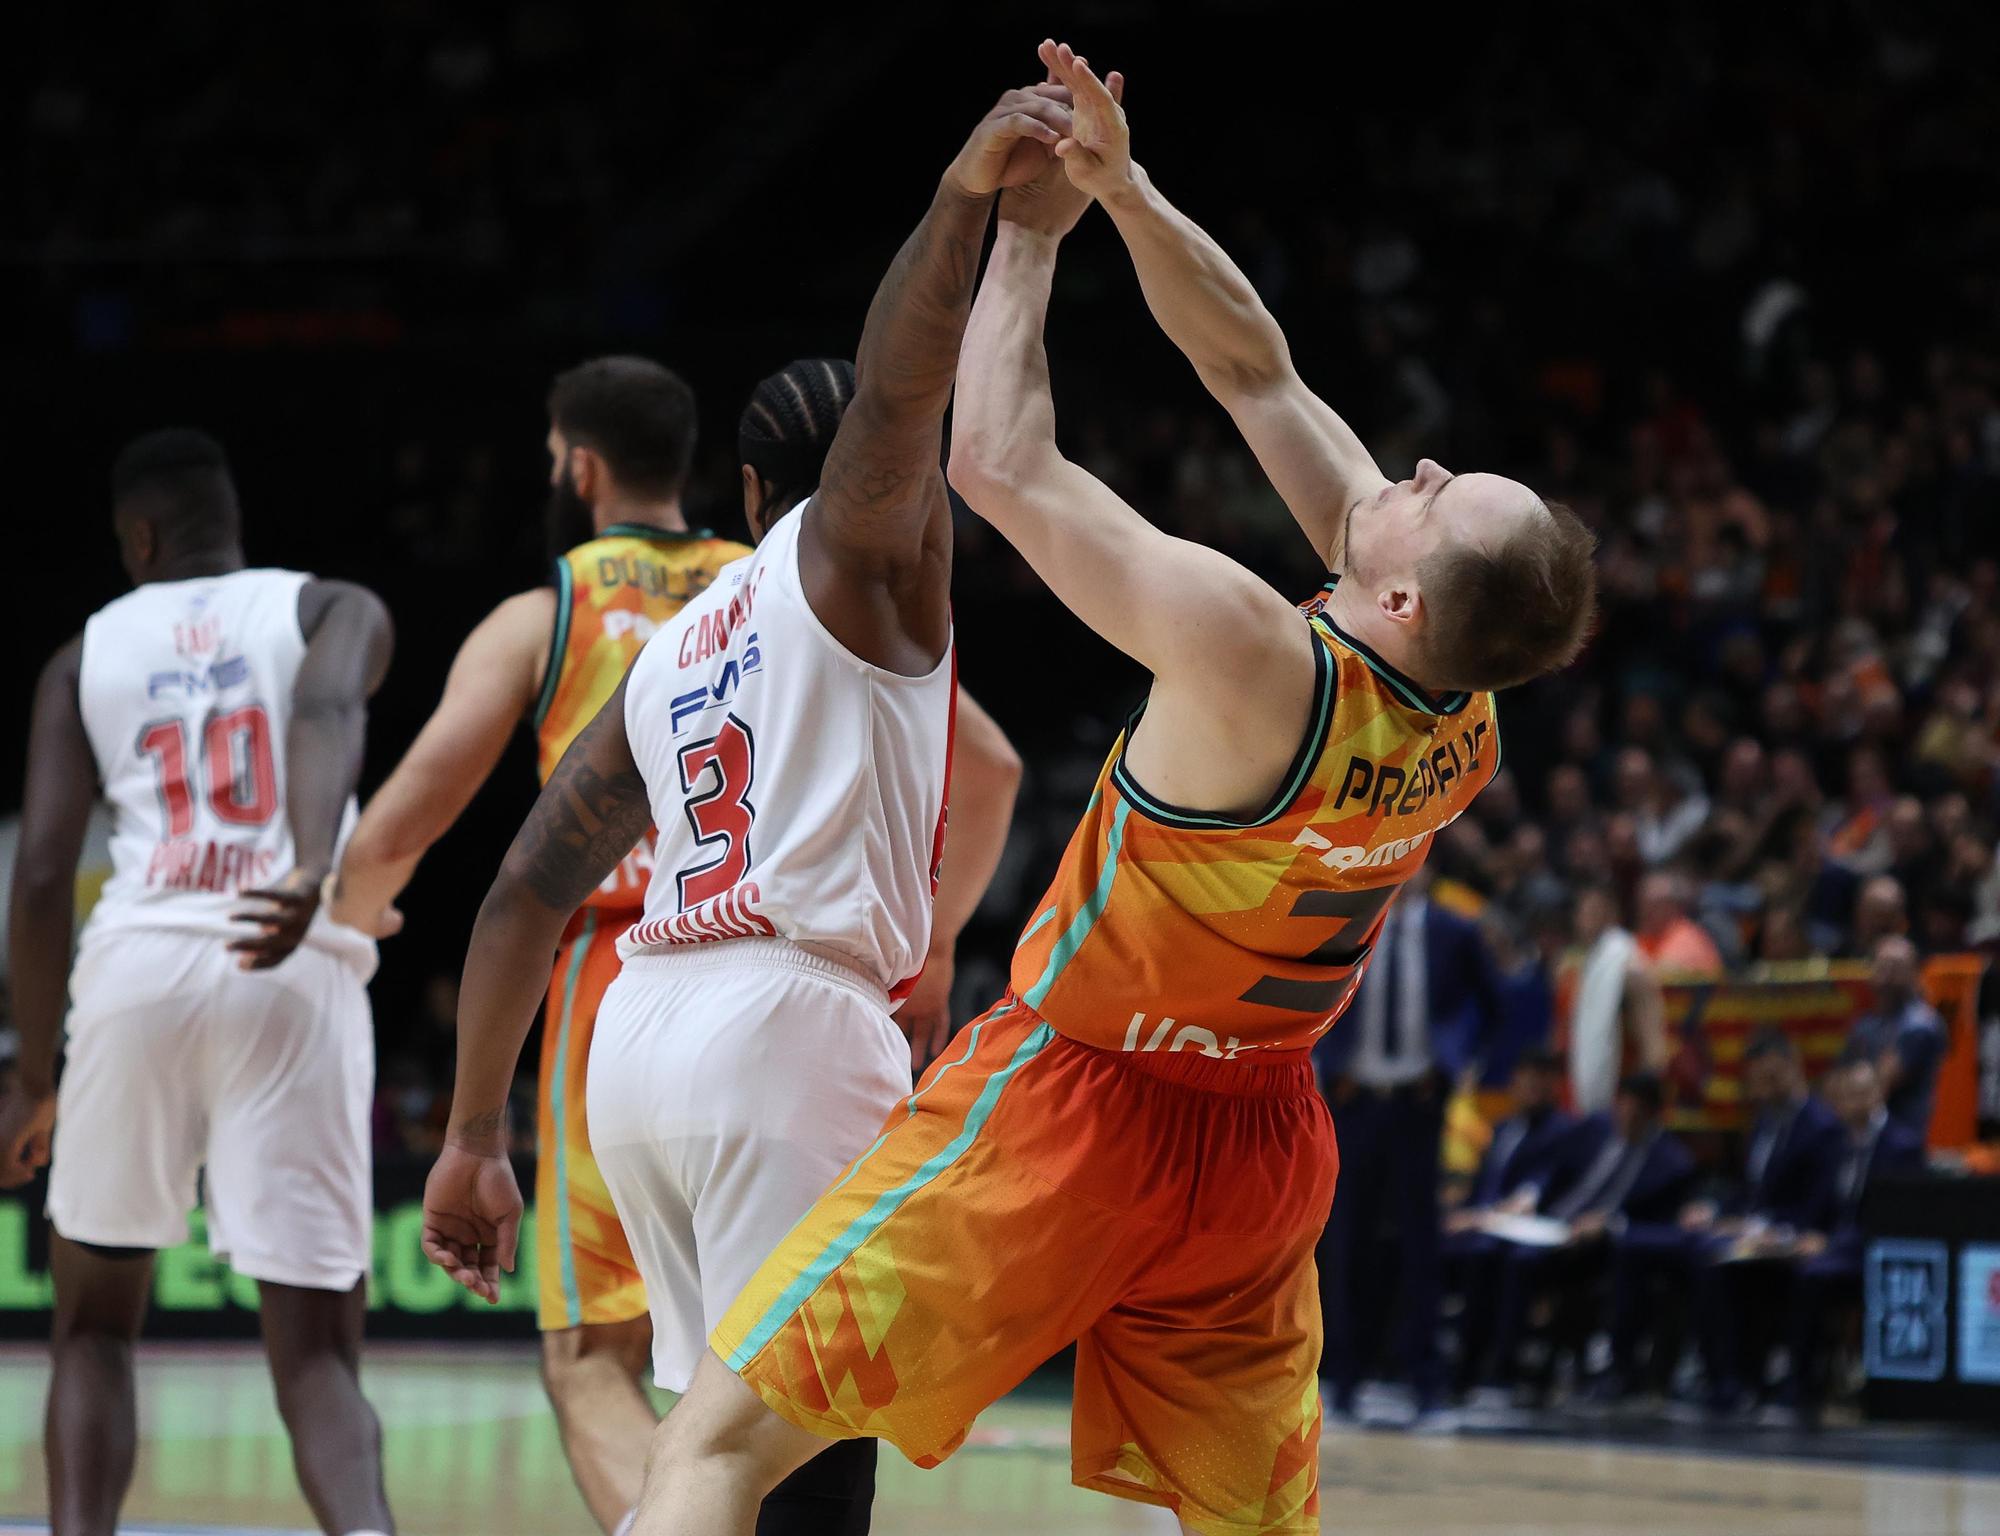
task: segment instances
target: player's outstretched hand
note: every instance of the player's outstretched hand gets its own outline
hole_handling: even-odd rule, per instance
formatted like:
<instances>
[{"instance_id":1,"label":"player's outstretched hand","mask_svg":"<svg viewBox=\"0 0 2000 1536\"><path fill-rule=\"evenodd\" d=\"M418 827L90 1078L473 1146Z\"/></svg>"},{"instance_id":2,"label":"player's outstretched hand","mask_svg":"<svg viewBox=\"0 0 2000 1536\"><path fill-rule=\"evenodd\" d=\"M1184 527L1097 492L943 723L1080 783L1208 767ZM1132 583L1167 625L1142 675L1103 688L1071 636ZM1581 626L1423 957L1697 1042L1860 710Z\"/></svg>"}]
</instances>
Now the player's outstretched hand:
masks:
<instances>
[{"instance_id":1,"label":"player's outstretched hand","mask_svg":"<svg viewBox=\"0 0 2000 1536\"><path fill-rule=\"evenodd\" d=\"M427 1179L424 1193L421 1243L425 1256L463 1287L492 1304L497 1304L500 1271L513 1272L523 1201L511 1164L505 1154L480 1155L448 1142Z\"/></svg>"},{"instance_id":2,"label":"player's outstretched hand","mask_svg":"<svg viewBox=\"0 0 2000 1536\"><path fill-rule=\"evenodd\" d=\"M1002 193L999 210L1001 220L1060 239L1072 229L1091 204L1091 195L1074 183L1060 160L1051 159L1029 180ZM1122 101L1123 75L1113 70L1104 83L1115 101ZM1068 100L1068 93L1051 69L1047 86L1063 89Z\"/></svg>"},{"instance_id":3,"label":"player's outstretched hand","mask_svg":"<svg viewBox=\"0 0 2000 1536\"><path fill-rule=\"evenodd\" d=\"M16 1188L28 1182L39 1168L47 1164L50 1156L50 1144L56 1109L54 1094L30 1095L17 1081L10 1081L0 1098L0 1188Z\"/></svg>"},{"instance_id":4,"label":"player's outstretched hand","mask_svg":"<svg viewBox=\"0 0 2000 1536\"><path fill-rule=\"evenodd\" d=\"M1075 187L1102 201L1132 184L1129 129L1122 105L1122 77L1115 74L1116 91L1091 70L1087 61L1067 45L1045 40L1037 51L1053 77L1068 88L1072 97L1072 125L1069 133L1054 148Z\"/></svg>"},{"instance_id":5,"label":"player's outstretched hand","mask_svg":"<svg viewBox=\"0 0 2000 1536\"><path fill-rule=\"evenodd\" d=\"M320 876L307 871L294 870L275 886L241 891L240 898L265 904L231 914L234 922L257 925L259 934L229 942L228 949L237 955L240 970L270 969L288 958L303 940L319 908L321 896Z\"/></svg>"},{"instance_id":6,"label":"player's outstretched hand","mask_svg":"<svg viewBox=\"0 0 2000 1536\"><path fill-rule=\"evenodd\" d=\"M1030 180L1047 165L1056 144L1071 131L1069 92L1065 85L1040 84L1006 92L984 117L946 172L946 180L967 196L983 197Z\"/></svg>"}]
</instances>

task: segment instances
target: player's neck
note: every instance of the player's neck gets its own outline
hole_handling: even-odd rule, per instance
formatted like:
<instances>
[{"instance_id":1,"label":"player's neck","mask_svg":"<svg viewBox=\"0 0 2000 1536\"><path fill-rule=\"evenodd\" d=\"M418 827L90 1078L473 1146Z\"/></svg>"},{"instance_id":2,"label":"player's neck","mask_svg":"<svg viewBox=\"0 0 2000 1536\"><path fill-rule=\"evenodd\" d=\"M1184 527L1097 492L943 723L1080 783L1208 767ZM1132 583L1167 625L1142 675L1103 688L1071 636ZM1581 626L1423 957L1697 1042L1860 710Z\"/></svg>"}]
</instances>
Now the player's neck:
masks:
<instances>
[{"instance_id":1,"label":"player's neck","mask_svg":"<svg viewBox=\"0 0 2000 1536\"><path fill-rule=\"evenodd\" d=\"M1449 691L1423 675L1407 625L1385 619L1376 605L1371 594L1350 578L1342 581L1335 587L1327 606L1327 614L1336 627L1373 651L1384 661L1429 693L1436 695Z\"/></svg>"},{"instance_id":2,"label":"player's neck","mask_svg":"<svg viewBox=\"0 0 2000 1536\"><path fill-rule=\"evenodd\" d=\"M138 584L179 581L228 574L244 569L247 564L240 547L230 546L175 554L162 560L148 571Z\"/></svg>"},{"instance_id":3,"label":"player's neck","mask_svg":"<svg viewBox=\"0 0 2000 1536\"><path fill-rule=\"evenodd\" d=\"M592 508L593 528L600 536L613 527L636 526L683 534L689 529L679 498L662 501L621 500L600 502Z\"/></svg>"}]
</instances>

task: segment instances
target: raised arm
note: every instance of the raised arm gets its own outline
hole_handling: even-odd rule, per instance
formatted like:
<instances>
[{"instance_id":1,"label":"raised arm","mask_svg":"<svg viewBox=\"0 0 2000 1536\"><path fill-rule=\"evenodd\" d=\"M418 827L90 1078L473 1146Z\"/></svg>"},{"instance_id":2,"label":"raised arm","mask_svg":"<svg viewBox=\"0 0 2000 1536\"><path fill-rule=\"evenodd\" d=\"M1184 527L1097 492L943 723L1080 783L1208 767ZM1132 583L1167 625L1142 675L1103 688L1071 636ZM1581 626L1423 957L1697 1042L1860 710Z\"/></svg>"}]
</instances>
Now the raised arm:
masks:
<instances>
[{"instance_id":1,"label":"raised arm","mask_svg":"<svg viewBox=\"0 0 2000 1536\"><path fill-rule=\"evenodd\" d=\"M625 724L623 683L565 753L513 843L475 921L461 983L455 1085L444 1149L426 1184L422 1242L427 1255L473 1293L497 1302L498 1272L512 1269L522 1201L507 1156L506 1102L521 1050L546 989L550 961L574 912L647 833L651 815L646 788L632 755Z\"/></svg>"},{"instance_id":2,"label":"raised arm","mask_svg":"<svg viewBox=\"0 0 2000 1536\"><path fill-rule=\"evenodd\" d=\"M394 902L415 871L423 855L451 827L498 763L513 733L534 706L553 625L553 593L544 587L505 600L468 636L453 663L439 704L391 775L369 801L344 851L331 893L333 918L382 939L402 927Z\"/></svg>"},{"instance_id":3,"label":"raised arm","mask_svg":"<svg viewBox=\"0 0 2000 1536\"><path fill-rule=\"evenodd\" d=\"M1298 749L1315 680L1311 633L1294 608L1252 573L1213 550L1160 533L1091 474L1066 460L1057 448L1042 331L1058 241L1075 217L1056 198L1032 206L1004 205L999 234L972 316L960 372L951 463L951 480L975 511L1003 533L1071 611L1105 639L1150 669L1155 678L1147 714L1127 759L1150 789L1174 803L1226 813L1261 806Z\"/></svg>"},{"instance_id":4,"label":"raised arm","mask_svg":"<svg viewBox=\"0 0 2000 1536\"><path fill-rule=\"evenodd\" d=\"M1170 339L1190 359L1209 392L1229 411L1262 467L1330 570L1341 567L1347 510L1388 483L1367 450L1345 421L1305 386L1293 366L1286 338L1244 274L1209 235L1167 201L1130 157L1129 132L1121 105L1082 60L1063 45L1044 42L1041 57L1075 96L1074 132L1057 150L1073 183L1103 204L1128 246L1149 308Z\"/></svg>"},{"instance_id":5,"label":"raised arm","mask_svg":"<svg viewBox=\"0 0 2000 1536\"><path fill-rule=\"evenodd\" d=\"M941 434L994 193L1047 167L1051 148L1068 128L1067 91L1045 86L1009 92L988 112L947 171L922 222L905 242L870 304L856 360L856 392L828 453L817 494L803 513L801 574L814 611L847 648L869 662L913 675L929 671L943 654L949 638L950 529L948 503L939 469Z\"/></svg>"},{"instance_id":6,"label":"raised arm","mask_svg":"<svg viewBox=\"0 0 2000 1536\"><path fill-rule=\"evenodd\" d=\"M26 780L9 909L9 965L14 1021L19 1040L17 1064L0 1103L0 1187L18 1187L48 1160L55 1105L55 1067L66 1000L74 921L76 869L97 784L97 769L81 717L78 688L82 644L80 635L56 652L44 668L36 689L28 740Z\"/></svg>"},{"instance_id":7,"label":"raised arm","mask_svg":"<svg viewBox=\"0 0 2000 1536\"><path fill-rule=\"evenodd\" d=\"M294 844L294 867L276 886L241 893L260 904L235 915L261 931L229 944L244 969L268 969L288 957L303 939L320 902L322 883L330 871L342 818L360 780L368 702L385 676L393 651L393 627L383 602L366 588L339 581L312 581L300 592L298 617L307 648L295 684L286 747L286 812Z\"/></svg>"}]
</instances>

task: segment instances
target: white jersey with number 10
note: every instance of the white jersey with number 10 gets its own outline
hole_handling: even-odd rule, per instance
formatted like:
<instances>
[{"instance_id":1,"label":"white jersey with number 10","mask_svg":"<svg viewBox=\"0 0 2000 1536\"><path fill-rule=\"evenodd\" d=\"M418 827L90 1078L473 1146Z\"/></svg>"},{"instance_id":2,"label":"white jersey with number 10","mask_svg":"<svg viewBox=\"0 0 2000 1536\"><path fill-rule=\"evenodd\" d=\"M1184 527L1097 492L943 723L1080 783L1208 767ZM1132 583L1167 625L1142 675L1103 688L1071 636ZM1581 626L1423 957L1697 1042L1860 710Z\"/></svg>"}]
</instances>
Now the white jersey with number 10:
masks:
<instances>
[{"instance_id":1,"label":"white jersey with number 10","mask_svg":"<svg viewBox=\"0 0 2000 1536\"><path fill-rule=\"evenodd\" d=\"M98 611L85 626L79 684L81 715L113 817L111 875L84 931L87 948L132 929L179 931L212 938L240 937L256 931L231 918L244 907L238 892L284 878L294 866L294 843L286 811L286 742L296 680L307 647L298 619L299 597L310 576L285 570L252 569L219 576L144 584ZM307 941L372 970L375 948L365 937L319 917Z\"/></svg>"},{"instance_id":2,"label":"white jersey with number 10","mask_svg":"<svg viewBox=\"0 0 2000 1536\"><path fill-rule=\"evenodd\" d=\"M856 658L824 626L805 598L798 562L802 515L797 510L777 522L753 556L730 565L644 647L626 682L625 720L632 752L647 786L659 841L643 918L619 942L625 956L741 937L774 936L837 956L874 978L896 1000L914 983L927 952L938 863L942 854L955 687L951 652L923 677L902 676Z\"/></svg>"}]
</instances>

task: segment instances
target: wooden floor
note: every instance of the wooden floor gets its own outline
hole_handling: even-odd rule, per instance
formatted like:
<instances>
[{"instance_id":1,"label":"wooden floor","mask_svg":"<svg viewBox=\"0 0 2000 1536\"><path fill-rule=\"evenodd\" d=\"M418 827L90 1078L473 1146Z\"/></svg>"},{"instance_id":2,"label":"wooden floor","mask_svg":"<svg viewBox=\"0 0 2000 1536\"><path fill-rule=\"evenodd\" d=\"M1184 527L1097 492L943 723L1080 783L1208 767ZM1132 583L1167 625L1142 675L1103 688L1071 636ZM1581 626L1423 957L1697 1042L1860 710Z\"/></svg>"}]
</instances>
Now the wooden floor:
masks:
<instances>
[{"instance_id":1,"label":"wooden floor","mask_svg":"<svg viewBox=\"0 0 2000 1536\"><path fill-rule=\"evenodd\" d=\"M1363 1536L1541 1536L1552 1533L1682 1536L2000 1536L2000 1476L1901 1470L1893 1438L1874 1466L1488 1436L1433 1440L1350 1432L1324 1441L1324 1529ZM519 1351L381 1349L371 1355L367 1385L385 1423L391 1497L405 1536L589 1534L592 1528L570 1485L530 1356ZM146 1442L125 1529L194 1532L290 1532L308 1528L259 1356L243 1348L152 1348L143 1358L142 1427ZM885 1451L874 1530L881 1536L1173 1532L1175 1523L1156 1512L1073 1489L1067 1484L1066 1405L1048 1396L1020 1395L989 1412L965 1449L940 1470L922 1473ZM0 1351L0 1531L39 1530L43 1507L39 1422L47 1368L38 1350Z\"/></svg>"}]
</instances>

